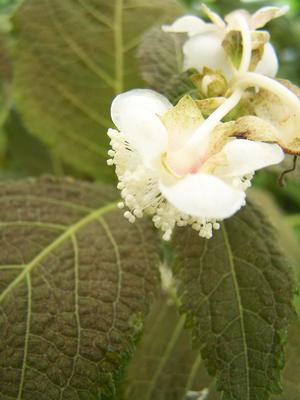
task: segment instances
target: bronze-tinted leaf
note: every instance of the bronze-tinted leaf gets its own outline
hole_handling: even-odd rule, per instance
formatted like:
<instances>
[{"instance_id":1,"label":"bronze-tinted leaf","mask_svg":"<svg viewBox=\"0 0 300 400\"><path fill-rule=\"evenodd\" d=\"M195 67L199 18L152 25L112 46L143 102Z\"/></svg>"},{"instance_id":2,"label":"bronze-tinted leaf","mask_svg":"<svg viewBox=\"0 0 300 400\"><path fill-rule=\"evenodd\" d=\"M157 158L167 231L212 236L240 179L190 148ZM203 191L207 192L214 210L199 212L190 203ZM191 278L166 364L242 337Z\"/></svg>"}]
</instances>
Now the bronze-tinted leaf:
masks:
<instances>
[{"instance_id":1,"label":"bronze-tinted leaf","mask_svg":"<svg viewBox=\"0 0 300 400\"><path fill-rule=\"evenodd\" d=\"M135 341L141 332L144 317L158 282L157 271L157 245L154 231L147 223L129 225L116 206L114 192L108 187L101 187L68 179L56 180L47 178L38 180L28 180L0 185L0 243L1 251L0 276L0 400L50 400L85 399L114 398L116 379L134 349Z\"/></svg>"}]
</instances>

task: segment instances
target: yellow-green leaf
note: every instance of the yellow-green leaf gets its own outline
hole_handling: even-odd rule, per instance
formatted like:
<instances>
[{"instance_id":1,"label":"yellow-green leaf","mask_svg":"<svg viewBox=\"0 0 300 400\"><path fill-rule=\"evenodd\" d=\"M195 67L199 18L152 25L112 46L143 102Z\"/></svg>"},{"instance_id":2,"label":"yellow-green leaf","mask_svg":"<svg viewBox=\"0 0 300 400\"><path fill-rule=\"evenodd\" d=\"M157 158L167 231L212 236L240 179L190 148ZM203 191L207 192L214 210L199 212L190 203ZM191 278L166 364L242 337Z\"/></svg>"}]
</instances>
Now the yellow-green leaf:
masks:
<instances>
[{"instance_id":1,"label":"yellow-green leaf","mask_svg":"<svg viewBox=\"0 0 300 400\"><path fill-rule=\"evenodd\" d=\"M54 148L58 155L84 173L105 180L112 180L113 170L106 165L108 145L107 130L112 124L110 117L110 105L114 96L128 89L143 86L138 74L136 49L145 31L155 25L171 21L182 12L183 8L174 0L111 0L30 0L23 3L14 17L14 24L17 36L16 63L15 67L16 79L16 100L29 130Z\"/></svg>"}]
</instances>

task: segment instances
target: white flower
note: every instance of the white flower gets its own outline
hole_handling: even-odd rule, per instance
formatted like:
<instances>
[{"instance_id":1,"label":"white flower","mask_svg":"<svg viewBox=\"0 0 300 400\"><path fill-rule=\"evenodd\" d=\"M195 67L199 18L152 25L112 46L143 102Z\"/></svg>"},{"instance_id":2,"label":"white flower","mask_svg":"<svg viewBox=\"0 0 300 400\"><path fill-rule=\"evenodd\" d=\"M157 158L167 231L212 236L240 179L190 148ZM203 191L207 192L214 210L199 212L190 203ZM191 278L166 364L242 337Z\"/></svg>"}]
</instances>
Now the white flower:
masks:
<instances>
[{"instance_id":1,"label":"white flower","mask_svg":"<svg viewBox=\"0 0 300 400\"><path fill-rule=\"evenodd\" d=\"M223 125L220 121L240 95L238 91L205 120L192 97L186 96L174 107L164 96L150 90L133 90L115 97L111 111L113 121L119 130L109 130L112 149L109 153L111 157L108 163L115 166L123 201L119 208L126 206L129 210L124 213L131 223L145 214L151 215L155 226L164 232L164 239L168 240L175 225L181 226L190 225L199 232L200 236L211 238L213 228L219 229L219 221L234 215L245 203L245 190L249 187L254 171L267 166L281 162L284 156L283 152L278 145L258 142L230 137L235 121Z\"/></svg>"},{"instance_id":2,"label":"white flower","mask_svg":"<svg viewBox=\"0 0 300 400\"><path fill-rule=\"evenodd\" d=\"M265 7L259 10L252 16L245 10L238 10L226 16L224 21L216 14L211 11L207 6L203 5L204 10L213 23L206 23L200 18L193 16L185 16L178 19L171 26L163 26L163 29L168 32L176 32L187 33L189 38L185 43L183 47L184 59L184 69L195 68L201 71L206 67L221 72L229 80L235 75L235 69L224 49L223 44L225 38L229 31L240 31L249 29L253 38L257 32L256 30L262 27L272 19L280 17L288 11L288 7L279 8L275 7ZM255 67L255 72L272 77L276 76L278 69L278 60L274 48L268 41L262 44L263 48L263 54L261 59ZM244 46L251 46L251 51L255 50L255 41L248 41L243 43Z\"/></svg>"},{"instance_id":3,"label":"white flower","mask_svg":"<svg viewBox=\"0 0 300 400\"><path fill-rule=\"evenodd\" d=\"M180 18L172 25L162 27L167 32L187 32L189 37L183 48L185 56L185 68L193 67L203 70L204 75L201 79L202 93L209 95L207 88L210 83L214 90L213 71L220 72L228 79L228 94L232 93L228 99L224 98L215 99L214 105L221 101L222 106L216 113L222 113L222 118L238 105L248 88L256 88L252 106L255 116L261 119L261 121L251 119L243 120L242 124L250 129L245 130L244 135L247 139L278 143L286 153L300 155L300 91L297 87L286 81L280 81L273 79L277 75L278 63L275 51L268 41L269 39L267 32L256 31L272 19L280 17L288 11L288 7L279 8L275 7L263 7L252 16L244 10L235 11L225 17L226 24L217 14L210 11L207 7L203 6L212 23L207 23L198 17L188 16ZM240 32L242 39L241 48L230 36L230 32ZM229 56L233 45L233 56L240 50L238 67ZM212 68L209 73L205 67ZM260 52L263 44L263 54ZM226 39L228 47L226 53ZM219 77L216 75L215 83ZM214 116L211 121L215 120Z\"/></svg>"}]
</instances>

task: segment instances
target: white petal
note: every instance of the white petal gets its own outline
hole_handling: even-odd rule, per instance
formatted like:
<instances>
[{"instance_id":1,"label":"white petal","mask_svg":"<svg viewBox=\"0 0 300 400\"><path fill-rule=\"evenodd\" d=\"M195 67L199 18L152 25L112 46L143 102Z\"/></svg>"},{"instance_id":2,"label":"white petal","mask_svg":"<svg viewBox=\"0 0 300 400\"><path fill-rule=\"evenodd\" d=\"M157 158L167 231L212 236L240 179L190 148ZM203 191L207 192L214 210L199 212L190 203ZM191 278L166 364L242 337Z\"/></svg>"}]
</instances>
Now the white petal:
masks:
<instances>
[{"instance_id":1,"label":"white petal","mask_svg":"<svg viewBox=\"0 0 300 400\"><path fill-rule=\"evenodd\" d=\"M111 112L112 119L117 128L125 134L129 142L140 154L144 158L145 162L150 162L156 157L166 150L168 139L168 135L167 131L159 117L169 110L172 106L170 102L163 96L153 91L152 90L133 90L117 96L112 103Z\"/></svg>"},{"instance_id":2,"label":"white petal","mask_svg":"<svg viewBox=\"0 0 300 400\"><path fill-rule=\"evenodd\" d=\"M148 111L161 116L169 109L172 107L172 106L168 99L162 95L152 90L144 89L134 89L116 96L112 104L111 111L112 120L119 129L122 130L122 126L119 126L123 117L123 107L127 107L129 106L133 108L140 107Z\"/></svg>"},{"instance_id":3,"label":"white petal","mask_svg":"<svg viewBox=\"0 0 300 400\"><path fill-rule=\"evenodd\" d=\"M233 74L233 71L228 60L225 52L222 46L223 37L223 33L217 32L208 32L210 33L205 33L194 36L187 41L183 46L184 58L184 69L195 68L202 72L203 68L208 67L214 70L220 71L228 80L232 78Z\"/></svg>"},{"instance_id":4,"label":"white petal","mask_svg":"<svg viewBox=\"0 0 300 400\"><path fill-rule=\"evenodd\" d=\"M245 193L229 185L213 175L201 174L191 174L187 176L174 185L166 185L160 181L160 189L162 193L172 205L182 212L194 217L214 219L221 219L230 217L244 205L245 201Z\"/></svg>"},{"instance_id":5,"label":"white petal","mask_svg":"<svg viewBox=\"0 0 300 400\"><path fill-rule=\"evenodd\" d=\"M250 25L251 29L255 30L264 27L270 20L278 18L282 16L288 12L289 10L289 6L280 7L276 7L268 6L260 9L251 17L250 21Z\"/></svg>"},{"instance_id":6,"label":"white petal","mask_svg":"<svg viewBox=\"0 0 300 400\"><path fill-rule=\"evenodd\" d=\"M195 35L196 34L216 29L216 28L213 24L207 23L200 18L195 16L187 15L189 16L184 16L178 19L171 25L165 25L161 28L166 32L183 33L187 33L190 37Z\"/></svg>"},{"instance_id":7,"label":"white petal","mask_svg":"<svg viewBox=\"0 0 300 400\"><path fill-rule=\"evenodd\" d=\"M279 145L252 141L244 139L234 139L225 145L223 151L225 152L228 164L227 166L218 168L215 173L220 176L233 177L235 176L240 177L248 174L265 167L280 163L284 158L284 154Z\"/></svg>"},{"instance_id":8,"label":"white petal","mask_svg":"<svg viewBox=\"0 0 300 400\"><path fill-rule=\"evenodd\" d=\"M263 56L261 60L258 64L256 70L256 72L273 78L277 75L279 64L278 65L278 60L274 47L269 43L267 43L264 48L264 52Z\"/></svg>"},{"instance_id":9,"label":"white petal","mask_svg":"<svg viewBox=\"0 0 300 400\"><path fill-rule=\"evenodd\" d=\"M251 15L247 10L243 9L239 9L231 12L225 16L225 20L228 26L228 31L233 29L237 28L236 23L238 19L243 18L249 23L251 16ZM240 28L240 24L238 27Z\"/></svg>"}]
</instances>

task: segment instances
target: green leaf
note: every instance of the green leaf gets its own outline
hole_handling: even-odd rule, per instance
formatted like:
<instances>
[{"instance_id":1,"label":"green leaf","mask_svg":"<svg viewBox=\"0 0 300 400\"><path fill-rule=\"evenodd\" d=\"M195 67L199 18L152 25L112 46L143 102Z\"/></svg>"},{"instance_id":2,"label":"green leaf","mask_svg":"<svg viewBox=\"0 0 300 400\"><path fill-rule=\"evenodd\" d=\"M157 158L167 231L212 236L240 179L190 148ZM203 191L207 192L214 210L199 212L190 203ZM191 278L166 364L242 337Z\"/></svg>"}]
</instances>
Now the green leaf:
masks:
<instances>
[{"instance_id":1,"label":"green leaf","mask_svg":"<svg viewBox=\"0 0 300 400\"><path fill-rule=\"evenodd\" d=\"M0 400L52 400L114 398L116 382L123 367L134 348L134 344L141 331L144 316L157 285L157 245L154 232L147 223L130 225L116 207L115 196L110 188L66 179L43 178L39 180L27 180L0 185L0 244L1 248L0 281Z\"/></svg>"},{"instance_id":2,"label":"green leaf","mask_svg":"<svg viewBox=\"0 0 300 400\"><path fill-rule=\"evenodd\" d=\"M128 368L124 385L124 394L122 398L126 400L185 400L187 393L192 391L199 392L207 387L210 383L211 379L207 375L202 365L201 357L196 351L192 349L192 344L188 332L184 329L185 317L179 317L175 307L166 296L162 296L155 304L152 308L151 313L146 321L143 338Z\"/></svg>"},{"instance_id":3,"label":"green leaf","mask_svg":"<svg viewBox=\"0 0 300 400\"><path fill-rule=\"evenodd\" d=\"M283 248L289 261L295 272L299 288L300 280L300 250L299 241L291 227L290 220L296 217L287 217L278 206L275 201L269 193L260 189L252 188L247 195L257 203L261 209L264 209L269 218L270 221L274 227L276 227L279 237L281 247ZM298 314L300 317L300 299L299 294L295 298L294 303ZM300 224L300 214L299 216L299 226Z\"/></svg>"},{"instance_id":4,"label":"green leaf","mask_svg":"<svg viewBox=\"0 0 300 400\"><path fill-rule=\"evenodd\" d=\"M287 217L282 211L268 192L260 189L255 188L251 188L248 194L259 206L262 209L264 209L269 218L269 219L273 226L277 229L280 241L280 245L284 250L291 263L296 271L298 277L300 282L300 249L299 244L292 230L287 221L288 221Z\"/></svg>"},{"instance_id":5,"label":"green leaf","mask_svg":"<svg viewBox=\"0 0 300 400\"><path fill-rule=\"evenodd\" d=\"M12 70L10 54L9 45L9 41L6 35L0 32L0 127L1 127L7 116L9 109L11 105L11 92Z\"/></svg>"},{"instance_id":6,"label":"green leaf","mask_svg":"<svg viewBox=\"0 0 300 400\"><path fill-rule=\"evenodd\" d=\"M53 174L57 176L70 175L79 178L84 178L84 176L74 169L64 164L61 159L57 156L56 152L47 146L35 136L28 133L23 124L22 120L16 110L12 110L4 125L6 141L7 141L6 156L6 170L17 173L22 177L31 176L37 176L45 174Z\"/></svg>"},{"instance_id":7,"label":"green leaf","mask_svg":"<svg viewBox=\"0 0 300 400\"><path fill-rule=\"evenodd\" d=\"M200 348L210 373L217 376L217 387L223 394L222 400L268 400L270 393L280 393L280 370L283 366L283 351L282 344L288 323L295 314L292 303L293 299L293 283L287 261L280 249L280 244L272 226L258 206L248 204L238 215L223 223L220 231L210 240L200 239L195 231L179 230L175 238L177 249L179 268L178 272L181 283L182 312L188 314L188 324L193 330L193 335Z\"/></svg>"},{"instance_id":8,"label":"green leaf","mask_svg":"<svg viewBox=\"0 0 300 400\"><path fill-rule=\"evenodd\" d=\"M20 4L22 0L0 0L0 14L9 14L16 8L18 4Z\"/></svg>"},{"instance_id":9,"label":"green leaf","mask_svg":"<svg viewBox=\"0 0 300 400\"><path fill-rule=\"evenodd\" d=\"M23 126L19 115L14 111L12 111L6 121L4 127L7 139L7 150L10 161L8 167L21 172L24 176L28 175L35 176L47 173L54 173L53 163L51 158L51 154L46 146L35 137L29 134Z\"/></svg>"},{"instance_id":10,"label":"green leaf","mask_svg":"<svg viewBox=\"0 0 300 400\"><path fill-rule=\"evenodd\" d=\"M286 357L287 361L285 369L283 375L283 392L281 396L272 397L273 400L299 400L300 386L299 378L300 374L300 321L298 321L292 325L289 332L289 338L287 346Z\"/></svg>"},{"instance_id":11,"label":"green leaf","mask_svg":"<svg viewBox=\"0 0 300 400\"><path fill-rule=\"evenodd\" d=\"M1 127L0 130L0 166L2 167L3 164L5 160L6 151L7 141L5 133Z\"/></svg>"},{"instance_id":12,"label":"green leaf","mask_svg":"<svg viewBox=\"0 0 300 400\"><path fill-rule=\"evenodd\" d=\"M182 47L186 39L186 35L184 34L168 33L163 31L161 27L154 27L145 34L138 48L138 56L140 64L141 74L144 80L155 90L160 91L165 86L167 81L172 77L183 72L183 61L184 57Z\"/></svg>"},{"instance_id":13,"label":"green leaf","mask_svg":"<svg viewBox=\"0 0 300 400\"><path fill-rule=\"evenodd\" d=\"M23 3L16 14L14 19L18 42L16 68L16 99L29 131L41 138L44 142L52 146L59 156L82 172L103 180L112 180L113 170L106 166L107 154L109 140L106 134L108 128L113 126L109 113L112 100L115 95L128 89L143 86L138 76L136 49L145 31L154 25L171 21L184 10L175 0L154 0L150 2L146 0L58 0L31 0Z\"/></svg>"},{"instance_id":14,"label":"green leaf","mask_svg":"<svg viewBox=\"0 0 300 400\"><path fill-rule=\"evenodd\" d=\"M11 31L11 23L10 18L13 13L21 2L22 0L0 0L0 33L6 33Z\"/></svg>"},{"instance_id":15,"label":"green leaf","mask_svg":"<svg viewBox=\"0 0 300 400\"><path fill-rule=\"evenodd\" d=\"M182 46L186 39L186 34L180 34L166 33L159 27L155 27L146 33L139 47L138 52L141 74L144 79L151 88L165 95L174 103L182 96L187 93L197 92L189 76L196 71L183 71L183 55Z\"/></svg>"}]
</instances>

